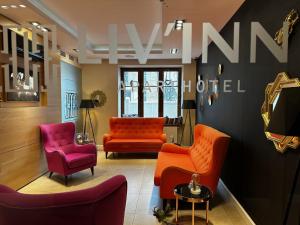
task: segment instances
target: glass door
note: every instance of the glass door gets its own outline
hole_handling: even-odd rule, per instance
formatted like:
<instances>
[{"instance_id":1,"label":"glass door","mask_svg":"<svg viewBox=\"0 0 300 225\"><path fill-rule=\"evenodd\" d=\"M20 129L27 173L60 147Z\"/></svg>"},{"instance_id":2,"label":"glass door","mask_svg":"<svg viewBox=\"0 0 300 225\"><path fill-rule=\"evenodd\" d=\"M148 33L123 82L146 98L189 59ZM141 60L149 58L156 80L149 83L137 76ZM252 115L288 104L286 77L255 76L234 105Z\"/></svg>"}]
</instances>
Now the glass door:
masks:
<instances>
[{"instance_id":1,"label":"glass door","mask_svg":"<svg viewBox=\"0 0 300 225\"><path fill-rule=\"evenodd\" d=\"M159 80L159 71L144 71L143 78L143 105L144 117L158 117L159 115L159 90L158 86Z\"/></svg>"},{"instance_id":2,"label":"glass door","mask_svg":"<svg viewBox=\"0 0 300 225\"><path fill-rule=\"evenodd\" d=\"M138 95L139 84L138 75L138 71L126 71L124 72L123 85L123 94L122 94L124 105L123 113L122 117L138 117L139 113L139 103L138 99L139 93Z\"/></svg>"}]
</instances>

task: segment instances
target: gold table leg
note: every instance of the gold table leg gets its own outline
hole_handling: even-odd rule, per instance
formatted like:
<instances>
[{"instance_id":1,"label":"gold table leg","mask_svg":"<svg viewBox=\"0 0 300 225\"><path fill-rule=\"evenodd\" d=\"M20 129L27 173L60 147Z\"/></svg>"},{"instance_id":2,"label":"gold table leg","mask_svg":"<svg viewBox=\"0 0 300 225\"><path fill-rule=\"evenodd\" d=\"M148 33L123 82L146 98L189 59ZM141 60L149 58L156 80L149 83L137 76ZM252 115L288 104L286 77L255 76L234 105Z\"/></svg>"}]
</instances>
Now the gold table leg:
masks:
<instances>
[{"instance_id":1,"label":"gold table leg","mask_svg":"<svg viewBox=\"0 0 300 225\"><path fill-rule=\"evenodd\" d=\"M192 203L192 225L196 224L195 223L195 218L194 220L195 214L195 204L193 200Z\"/></svg>"},{"instance_id":2,"label":"gold table leg","mask_svg":"<svg viewBox=\"0 0 300 225\"><path fill-rule=\"evenodd\" d=\"M209 205L209 201L207 201L206 204L206 224L208 225L209 223L208 217Z\"/></svg>"},{"instance_id":3,"label":"gold table leg","mask_svg":"<svg viewBox=\"0 0 300 225\"><path fill-rule=\"evenodd\" d=\"M177 224L178 221L178 197L176 197L176 207L175 220Z\"/></svg>"}]
</instances>

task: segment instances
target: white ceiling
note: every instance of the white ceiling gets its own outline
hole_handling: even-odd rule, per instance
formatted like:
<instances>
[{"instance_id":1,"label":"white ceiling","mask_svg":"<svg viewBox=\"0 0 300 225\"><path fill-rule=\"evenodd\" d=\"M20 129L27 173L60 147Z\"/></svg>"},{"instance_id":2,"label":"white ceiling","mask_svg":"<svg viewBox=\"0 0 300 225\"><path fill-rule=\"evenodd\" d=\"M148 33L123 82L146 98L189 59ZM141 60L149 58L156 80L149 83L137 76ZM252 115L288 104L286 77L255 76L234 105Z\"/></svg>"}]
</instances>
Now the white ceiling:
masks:
<instances>
[{"instance_id":1,"label":"white ceiling","mask_svg":"<svg viewBox=\"0 0 300 225\"><path fill-rule=\"evenodd\" d=\"M108 24L118 24L118 42L122 48L132 50L131 44L124 24L132 23L136 25L138 31L143 44L147 44L151 33L155 23L160 23L162 28L155 42L155 48L162 50L164 54L152 54L150 58L181 58L180 51L178 55L169 55L169 48L181 48L181 31L172 32L169 37L162 37L167 23L172 22L176 19L183 19L193 24L193 31L192 54L194 58L201 54L202 32L202 22L209 22L213 24L217 30L221 30L222 28L240 7L244 0L184 0L166 0L162 2L159 0L76 0L61 0L57 1L49 0L1 0L1 5L22 4L29 6L24 9L0 9L0 13L20 23L27 21L37 21L44 24L54 24L58 25L58 41L61 47L68 52L72 52L72 49L77 48L77 27L80 23L87 28L87 35L91 48L101 47L105 49L108 44L108 39L107 34ZM123 58L128 57L128 53L121 56ZM107 57L107 54L101 54L102 57Z\"/></svg>"}]
</instances>

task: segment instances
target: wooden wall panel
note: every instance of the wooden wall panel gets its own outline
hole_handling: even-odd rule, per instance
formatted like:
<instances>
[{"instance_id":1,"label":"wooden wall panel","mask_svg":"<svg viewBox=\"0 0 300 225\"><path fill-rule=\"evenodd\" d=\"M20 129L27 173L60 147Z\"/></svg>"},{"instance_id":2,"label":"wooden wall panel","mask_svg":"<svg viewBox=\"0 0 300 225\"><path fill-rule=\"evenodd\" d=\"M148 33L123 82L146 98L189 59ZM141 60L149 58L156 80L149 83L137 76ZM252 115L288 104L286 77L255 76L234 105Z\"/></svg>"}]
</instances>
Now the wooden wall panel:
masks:
<instances>
[{"instance_id":1,"label":"wooden wall panel","mask_svg":"<svg viewBox=\"0 0 300 225\"><path fill-rule=\"evenodd\" d=\"M60 122L61 118L60 104L60 70L56 79L51 78L51 84L49 84L47 96L49 97L46 105L39 103L24 107L22 102L10 104L6 103L0 103L0 183L8 186L14 189L19 189L47 171L44 153L40 141L40 137L39 124L46 123ZM8 55L0 54L0 64L7 63ZM53 56L53 63L60 65L60 60L59 56ZM0 15L0 24L6 23L8 20Z\"/></svg>"},{"instance_id":2,"label":"wooden wall panel","mask_svg":"<svg viewBox=\"0 0 300 225\"><path fill-rule=\"evenodd\" d=\"M7 184L11 187L17 189L25 185L32 180L36 178L41 174L46 171L46 167L45 158L43 152L39 143L34 143L36 144L29 145L4 153L0 154L0 177L1 183Z\"/></svg>"}]
</instances>

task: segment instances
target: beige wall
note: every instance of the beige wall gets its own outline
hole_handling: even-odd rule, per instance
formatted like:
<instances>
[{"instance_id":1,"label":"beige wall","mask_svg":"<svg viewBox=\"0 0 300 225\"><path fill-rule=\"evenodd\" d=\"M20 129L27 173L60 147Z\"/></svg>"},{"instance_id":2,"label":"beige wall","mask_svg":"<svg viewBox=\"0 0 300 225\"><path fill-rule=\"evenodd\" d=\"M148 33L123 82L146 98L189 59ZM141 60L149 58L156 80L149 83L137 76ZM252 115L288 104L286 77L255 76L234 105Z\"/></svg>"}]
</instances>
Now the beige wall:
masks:
<instances>
[{"instance_id":1,"label":"beige wall","mask_svg":"<svg viewBox=\"0 0 300 225\"><path fill-rule=\"evenodd\" d=\"M103 134L109 131L109 126L108 122L110 117L114 116L118 116L118 75L120 66L131 65L135 65L140 66L137 61L133 60L120 60L118 65L113 65L109 64L105 59L102 64L92 65L82 65L82 92L83 98L90 98L91 93L96 90L101 90L106 94L107 98L107 103L103 107L94 109L91 113L96 133L97 144L102 144L102 138ZM185 93L184 96L185 99L195 99L195 89L196 71L196 67L195 63L183 66L183 76L185 80L191 80L192 84L192 93ZM150 60L147 65L182 65L180 60ZM195 120L193 111L193 124Z\"/></svg>"}]
</instances>

